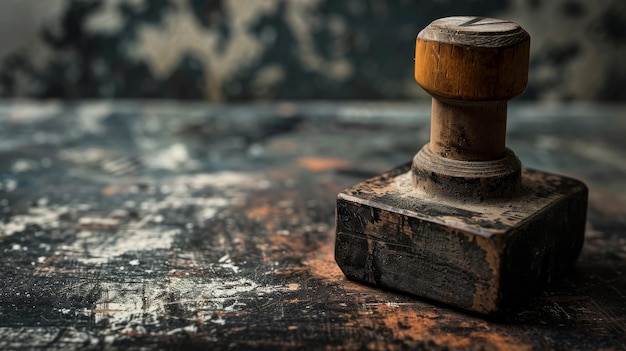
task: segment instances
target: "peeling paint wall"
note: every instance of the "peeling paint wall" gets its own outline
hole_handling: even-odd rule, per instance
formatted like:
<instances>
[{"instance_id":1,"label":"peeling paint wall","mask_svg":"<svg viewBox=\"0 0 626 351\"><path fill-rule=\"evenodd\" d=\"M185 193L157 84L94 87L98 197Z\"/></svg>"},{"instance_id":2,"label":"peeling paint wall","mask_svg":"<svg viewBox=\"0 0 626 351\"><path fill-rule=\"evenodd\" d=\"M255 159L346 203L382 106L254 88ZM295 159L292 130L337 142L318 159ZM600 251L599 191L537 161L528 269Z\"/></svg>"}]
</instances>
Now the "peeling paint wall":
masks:
<instances>
[{"instance_id":1,"label":"peeling paint wall","mask_svg":"<svg viewBox=\"0 0 626 351\"><path fill-rule=\"evenodd\" d=\"M506 18L519 22L532 36L530 85L523 98L545 100L593 99L623 101L626 93L621 87L626 79L626 69L619 59L626 56L626 4L618 0L599 0L592 3L576 0L482 0L455 2L450 0L410 1L254 0L156 0L50 0L43 3L36 0L10 0L0 2L0 88L0 97L66 98L161 98L218 101L241 101L264 99L401 99L427 98L413 80L412 63L414 39L419 30L435 18L461 14Z\"/></svg>"}]
</instances>

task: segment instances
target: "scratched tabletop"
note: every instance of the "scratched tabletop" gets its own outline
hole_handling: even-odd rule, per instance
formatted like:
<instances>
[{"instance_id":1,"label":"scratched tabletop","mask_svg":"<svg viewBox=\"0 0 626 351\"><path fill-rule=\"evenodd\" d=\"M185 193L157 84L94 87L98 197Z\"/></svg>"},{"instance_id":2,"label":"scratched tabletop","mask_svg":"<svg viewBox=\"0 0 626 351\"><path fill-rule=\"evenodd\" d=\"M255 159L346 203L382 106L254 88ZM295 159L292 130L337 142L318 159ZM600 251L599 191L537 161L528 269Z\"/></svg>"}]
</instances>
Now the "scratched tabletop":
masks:
<instances>
[{"instance_id":1,"label":"scratched tabletop","mask_svg":"<svg viewBox=\"0 0 626 351\"><path fill-rule=\"evenodd\" d=\"M585 246L574 269L519 311L494 321L405 295L385 291L346 280L333 260L335 195L343 189L410 160L429 137L429 103L294 103L219 105L166 102L44 102L4 100L0 104L0 349L272 349L358 349L577 350L626 349L626 105L570 104L558 105L510 104L507 145L517 153L525 166L580 178L591 188Z\"/></svg>"}]
</instances>

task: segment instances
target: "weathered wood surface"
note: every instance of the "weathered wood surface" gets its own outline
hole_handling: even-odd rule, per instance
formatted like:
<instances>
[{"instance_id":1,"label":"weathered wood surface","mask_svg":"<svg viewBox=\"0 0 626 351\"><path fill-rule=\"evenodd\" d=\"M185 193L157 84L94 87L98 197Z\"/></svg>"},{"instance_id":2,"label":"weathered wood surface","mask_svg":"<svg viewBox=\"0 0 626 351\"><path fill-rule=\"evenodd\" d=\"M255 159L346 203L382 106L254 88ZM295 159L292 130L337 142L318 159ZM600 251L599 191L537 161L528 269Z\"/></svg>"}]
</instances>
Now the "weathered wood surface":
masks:
<instances>
[{"instance_id":1,"label":"weathered wood surface","mask_svg":"<svg viewBox=\"0 0 626 351\"><path fill-rule=\"evenodd\" d=\"M410 160L415 152L428 139L428 105L376 104L292 104L227 106L162 103L102 103L60 104L3 101L0 105L0 253L0 349L47 347L51 349L179 348L244 349L511 349L623 349L626 342L626 282L624 262L626 258L626 111L623 106L574 105L558 107L514 104L509 111L509 144L526 166L575 176L590 185L590 205L585 247L573 271L518 313L497 322L345 280L333 259L335 195L344 188Z\"/></svg>"}]
</instances>

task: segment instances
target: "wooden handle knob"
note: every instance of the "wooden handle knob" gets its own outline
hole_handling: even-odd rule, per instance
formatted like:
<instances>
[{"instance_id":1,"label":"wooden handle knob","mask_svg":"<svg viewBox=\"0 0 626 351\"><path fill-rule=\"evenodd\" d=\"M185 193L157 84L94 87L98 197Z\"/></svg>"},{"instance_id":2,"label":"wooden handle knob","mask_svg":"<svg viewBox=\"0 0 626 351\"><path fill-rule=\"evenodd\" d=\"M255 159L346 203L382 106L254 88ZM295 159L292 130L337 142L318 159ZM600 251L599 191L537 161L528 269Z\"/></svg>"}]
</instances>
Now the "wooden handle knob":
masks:
<instances>
[{"instance_id":1,"label":"wooden handle knob","mask_svg":"<svg viewBox=\"0 0 626 351\"><path fill-rule=\"evenodd\" d=\"M415 65L415 80L431 95L454 100L506 100L521 94L527 86L530 39L528 33L517 24L512 22L489 18L475 17L449 17L434 21L419 33L416 40Z\"/></svg>"},{"instance_id":2,"label":"wooden handle knob","mask_svg":"<svg viewBox=\"0 0 626 351\"><path fill-rule=\"evenodd\" d=\"M520 26L512 22L482 17L449 17L434 21L418 34L416 42L415 67L415 79L433 98L430 148L436 154L442 157L459 160L474 161L485 161L498 159L506 154L505 140L506 132L506 108L507 100L522 93L527 85L530 36Z\"/></svg>"},{"instance_id":3,"label":"wooden handle knob","mask_svg":"<svg viewBox=\"0 0 626 351\"><path fill-rule=\"evenodd\" d=\"M521 187L521 165L514 153L505 147L507 104L508 100L522 93L527 85L530 39L529 34L513 22L481 17L450 17L434 21L418 34L416 42L415 63L415 80L433 97L432 106L430 143L424 146L414 158L412 168L412 180L414 186L432 194L474 199L513 197Z\"/></svg>"}]
</instances>

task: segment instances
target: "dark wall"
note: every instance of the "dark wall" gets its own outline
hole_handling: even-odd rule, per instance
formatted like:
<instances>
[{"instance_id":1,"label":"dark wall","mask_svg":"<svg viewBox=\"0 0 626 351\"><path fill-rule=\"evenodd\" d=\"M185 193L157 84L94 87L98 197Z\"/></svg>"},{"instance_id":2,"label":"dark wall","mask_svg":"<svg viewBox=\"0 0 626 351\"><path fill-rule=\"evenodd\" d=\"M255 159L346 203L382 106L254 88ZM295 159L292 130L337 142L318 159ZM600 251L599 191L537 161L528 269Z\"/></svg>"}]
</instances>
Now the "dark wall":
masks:
<instances>
[{"instance_id":1,"label":"dark wall","mask_svg":"<svg viewBox=\"0 0 626 351\"><path fill-rule=\"evenodd\" d=\"M471 15L497 17L518 22L532 35L530 85L523 98L545 100L591 99L621 101L626 98L626 66L622 62L626 57L626 1L618 0L493 0L471 1L436 0L426 1L338 0L106 0L3 0L0 4L0 97L65 98L170 98L218 101L237 101L263 99L408 99L426 96L411 78L414 40L419 30L436 18L453 15Z\"/></svg>"}]
</instances>

